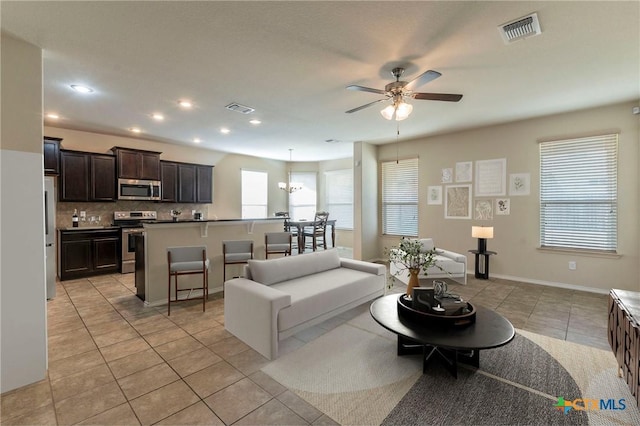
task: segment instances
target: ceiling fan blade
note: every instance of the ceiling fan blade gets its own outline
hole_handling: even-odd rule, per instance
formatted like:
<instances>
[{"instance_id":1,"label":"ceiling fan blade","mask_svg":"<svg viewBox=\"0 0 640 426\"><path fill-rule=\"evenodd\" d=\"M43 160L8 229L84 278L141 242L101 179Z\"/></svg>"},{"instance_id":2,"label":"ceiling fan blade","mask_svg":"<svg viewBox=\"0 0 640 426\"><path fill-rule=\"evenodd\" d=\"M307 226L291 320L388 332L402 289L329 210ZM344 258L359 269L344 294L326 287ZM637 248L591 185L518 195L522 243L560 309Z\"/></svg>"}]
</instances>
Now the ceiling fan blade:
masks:
<instances>
[{"instance_id":1,"label":"ceiling fan blade","mask_svg":"<svg viewBox=\"0 0 640 426\"><path fill-rule=\"evenodd\" d=\"M383 95L387 93L384 90L371 88L357 85L351 85L346 87L347 90L351 90L369 92Z\"/></svg>"},{"instance_id":2,"label":"ceiling fan blade","mask_svg":"<svg viewBox=\"0 0 640 426\"><path fill-rule=\"evenodd\" d=\"M353 113L369 107L379 102L387 100L387 98L382 98L384 99L380 99L358 107L347 111L344 113Z\"/></svg>"},{"instance_id":3,"label":"ceiling fan blade","mask_svg":"<svg viewBox=\"0 0 640 426\"><path fill-rule=\"evenodd\" d=\"M425 100L448 101L451 102L456 102L460 101L463 95L457 94L451 94L429 93L422 93L413 93L412 96L414 99Z\"/></svg>"},{"instance_id":4,"label":"ceiling fan blade","mask_svg":"<svg viewBox=\"0 0 640 426\"><path fill-rule=\"evenodd\" d=\"M441 73L432 70L428 70L411 81L403 87L409 90L412 90L433 80L441 76Z\"/></svg>"}]
</instances>

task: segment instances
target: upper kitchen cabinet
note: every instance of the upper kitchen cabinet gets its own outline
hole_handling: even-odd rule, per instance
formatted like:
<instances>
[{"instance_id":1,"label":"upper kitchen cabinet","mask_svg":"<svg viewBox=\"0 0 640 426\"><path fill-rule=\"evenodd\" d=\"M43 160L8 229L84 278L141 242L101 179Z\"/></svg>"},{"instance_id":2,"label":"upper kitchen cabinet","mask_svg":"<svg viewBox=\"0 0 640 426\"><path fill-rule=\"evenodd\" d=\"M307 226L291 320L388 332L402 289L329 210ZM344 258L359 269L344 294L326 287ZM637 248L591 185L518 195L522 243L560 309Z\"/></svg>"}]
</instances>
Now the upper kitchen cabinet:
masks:
<instances>
[{"instance_id":1,"label":"upper kitchen cabinet","mask_svg":"<svg viewBox=\"0 0 640 426\"><path fill-rule=\"evenodd\" d=\"M178 200L177 192L178 184L178 164L174 162L162 161L160 162L161 174L161 183L162 187L161 194L161 198L163 202L177 202Z\"/></svg>"},{"instance_id":2,"label":"upper kitchen cabinet","mask_svg":"<svg viewBox=\"0 0 640 426\"><path fill-rule=\"evenodd\" d=\"M213 175L213 166L166 161L161 161L162 189L162 202L190 203L212 203Z\"/></svg>"},{"instance_id":3,"label":"upper kitchen cabinet","mask_svg":"<svg viewBox=\"0 0 640 426\"><path fill-rule=\"evenodd\" d=\"M43 143L44 171L44 175L59 175L60 171L60 142L63 140L60 138L46 137L45 135Z\"/></svg>"},{"instance_id":4,"label":"upper kitchen cabinet","mask_svg":"<svg viewBox=\"0 0 640 426\"><path fill-rule=\"evenodd\" d=\"M115 154L117 158L117 170L118 178L127 179L161 180L160 161L160 152L145 151L118 147L113 147L112 150Z\"/></svg>"},{"instance_id":5,"label":"upper kitchen cabinet","mask_svg":"<svg viewBox=\"0 0 640 426\"><path fill-rule=\"evenodd\" d=\"M213 167L204 165L196 165L196 201L199 203L212 203L212 199L213 183L212 179L213 177Z\"/></svg>"},{"instance_id":6,"label":"upper kitchen cabinet","mask_svg":"<svg viewBox=\"0 0 640 426\"><path fill-rule=\"evenodd\" d=\"M110 155L90 153L75 151L60 150L60 161L61 167L59 190L59 201L116 201L115 157Z\"/></svg>"}]
</instances>

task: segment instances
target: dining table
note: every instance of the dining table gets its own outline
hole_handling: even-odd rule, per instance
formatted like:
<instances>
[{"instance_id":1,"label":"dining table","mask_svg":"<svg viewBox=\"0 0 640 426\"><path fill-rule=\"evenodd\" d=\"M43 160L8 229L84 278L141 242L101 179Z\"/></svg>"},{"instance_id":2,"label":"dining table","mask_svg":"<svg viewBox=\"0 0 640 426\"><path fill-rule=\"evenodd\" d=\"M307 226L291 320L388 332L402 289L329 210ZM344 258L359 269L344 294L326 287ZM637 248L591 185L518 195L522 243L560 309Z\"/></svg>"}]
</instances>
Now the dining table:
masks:
<instances>
[{"instance_id":1,"label":"dining table","mask_svg":"<svg viewBox=\"0 0 640 426\"><path fill-rule=\"evenodd\" d=\"M300 219L298 220L288 220L289 227L295 227L297 230L297 236L298 254L302 253L304 250L304 229L307 227L313 227L317 221L312 220ZM331 246L335 248L335 229L336 219L328 219L326 222L331 229Z\"/></svg>"}]
</instances>

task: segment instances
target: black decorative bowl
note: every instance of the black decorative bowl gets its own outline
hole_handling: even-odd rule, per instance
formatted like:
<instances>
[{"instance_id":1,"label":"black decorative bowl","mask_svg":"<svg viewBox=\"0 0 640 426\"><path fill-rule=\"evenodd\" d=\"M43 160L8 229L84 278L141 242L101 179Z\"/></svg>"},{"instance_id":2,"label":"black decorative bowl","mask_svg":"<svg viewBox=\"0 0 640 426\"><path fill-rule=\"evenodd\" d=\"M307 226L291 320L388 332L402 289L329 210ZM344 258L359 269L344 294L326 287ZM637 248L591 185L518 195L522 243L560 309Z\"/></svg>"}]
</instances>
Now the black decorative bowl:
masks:
<instances>
[{"instance_id":1,"label":"black decorative bowl","mask_svg":"<svg viewBox=\"0 0 640 426\"><path fill-rule=\"evenodd\" d=\"M426 325L431 324L446 327L464 327L469 325L475 323L476 314L476 310L474 306L467 302L454 303L450 302L443 303L443 307L442 311L436 311L432 309L425 311L414 309L413 304L413 300L408 298L406 294L402 294L398 299L397 306L399 316L409 321Z\"/></svg>"}]
</instances>

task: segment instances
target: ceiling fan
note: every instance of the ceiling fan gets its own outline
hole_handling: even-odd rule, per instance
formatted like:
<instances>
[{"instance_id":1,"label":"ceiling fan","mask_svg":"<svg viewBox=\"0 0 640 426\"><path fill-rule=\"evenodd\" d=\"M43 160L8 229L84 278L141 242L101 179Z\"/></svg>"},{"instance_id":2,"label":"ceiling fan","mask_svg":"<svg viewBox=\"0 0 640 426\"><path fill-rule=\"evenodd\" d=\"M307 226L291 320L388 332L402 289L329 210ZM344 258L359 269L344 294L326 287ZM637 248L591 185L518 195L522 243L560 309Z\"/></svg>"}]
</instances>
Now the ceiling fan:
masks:
<instances>
[{"instance_id":1,"label":"ceiling fan","mask_svg":"<svg viewBox=\"0 0 640 426\"><path fill-rule=\"evenodd\" d=\"M353 113L369 107L382 101L391 100L392 104L383 109L381 113L386 119L390 120L394 118L398 121L406 119L413 109L412 105L406 102L407 99L430 100L454 102L458 102L463 95L455 94L428 93L418 92L412 90L441 76L441 73L431 70L425 72L409 82L399 80L406 69L397 67L390 72L397 80L386 85L384 89L377 89L356 85L352 85L345 87L350 90L369 92L384 95L385 97L350 110L345 113Z\"/></svg>"}]
</instances>

